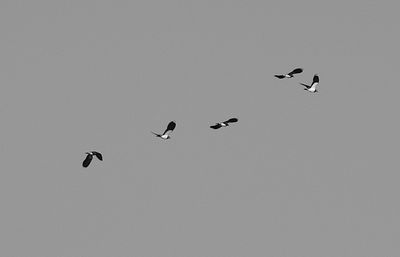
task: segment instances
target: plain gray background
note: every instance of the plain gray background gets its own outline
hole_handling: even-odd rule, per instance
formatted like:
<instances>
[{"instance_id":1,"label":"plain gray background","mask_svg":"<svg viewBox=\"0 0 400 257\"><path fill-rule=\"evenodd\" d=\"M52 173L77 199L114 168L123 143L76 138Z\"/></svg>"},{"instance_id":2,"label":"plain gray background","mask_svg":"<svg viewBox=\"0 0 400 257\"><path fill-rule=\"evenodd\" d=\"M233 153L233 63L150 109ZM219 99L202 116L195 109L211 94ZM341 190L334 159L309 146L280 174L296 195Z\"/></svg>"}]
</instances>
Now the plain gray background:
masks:
<instances>
[{"instance_id":1,"label":"plain gray background","mask_svg":"<svg viewBox=\"0 0 400 257\"><path fill-rule=\"evenodd\" d=\"M125 257L253 257L368 257L400 255L399 158L399 18L397 1L176 1L107 1L91 0L55 1L1 0L0 5L0 116L1 120L0 151L0 255L6 257ZM150 131L162 132L170 120L177 120L177 126L170 141L160 141ZM104 162L94 161L86 170L80 165L89 149L103 152ZM321 81L318 94L311 94L303 90L298 82L309 83L317 72ZM239 122L229 127L215 131L208 127L214 123L233 117L239 118ZM298 66L305 71L292 79L278 80L272 75L289 71Z\"/></svg>"}]
</instances>

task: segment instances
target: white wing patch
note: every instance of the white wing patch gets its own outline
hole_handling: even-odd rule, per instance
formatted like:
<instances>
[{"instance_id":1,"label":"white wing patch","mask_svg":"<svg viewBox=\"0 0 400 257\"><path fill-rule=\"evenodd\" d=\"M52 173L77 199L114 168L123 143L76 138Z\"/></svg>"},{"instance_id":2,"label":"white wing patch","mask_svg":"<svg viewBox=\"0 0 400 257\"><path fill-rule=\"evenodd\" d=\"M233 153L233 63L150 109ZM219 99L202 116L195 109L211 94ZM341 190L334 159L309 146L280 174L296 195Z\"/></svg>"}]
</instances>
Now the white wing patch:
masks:
<instances>
[{"instance_id":1,"label":"white wing patch","mask_svg":"<svg viewBox=\"0 0 400 257\"><path fill-rule=\"evenodd\" d=\"M319 83L316 83L312 84L312 85L308 90L311 92L315 92L316 91L316 87L318 84Z\"/></svg>"}]
</instances>

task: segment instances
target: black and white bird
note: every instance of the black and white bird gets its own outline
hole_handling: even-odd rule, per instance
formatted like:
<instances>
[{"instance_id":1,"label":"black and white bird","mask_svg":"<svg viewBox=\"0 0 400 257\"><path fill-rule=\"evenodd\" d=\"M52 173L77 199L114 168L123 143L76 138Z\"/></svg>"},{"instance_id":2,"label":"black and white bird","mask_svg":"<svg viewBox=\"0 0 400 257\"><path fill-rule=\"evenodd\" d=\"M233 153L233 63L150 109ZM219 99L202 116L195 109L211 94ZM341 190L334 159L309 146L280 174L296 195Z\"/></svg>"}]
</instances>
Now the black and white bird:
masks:
<instances>
[{"instance_id":1,"label":"black and white bird","mask_svg":"<svg viewBox=\"0 0 400 257\"><path fill-rule=\"evenodd\" d=\"M274 76L280 79L287 78L292 78L294 74L298 74L303 72L303 69L301 68L297 68L295 69L290 72L286 74L282 74L276 75Z\"/></svg>"},{"instance_id":2,"label":"black and white bird","mask_svg":"<svg viewBox=\"0 0 400 257\"><path fill-rule=\"evenodd\" d=\"M166 129L163 134L158 134L154 132L151 132L158 137L159 137L165 140L171 138L169 134L174 130L176 126L176 122L174 121L170 121Z\"/></svg>"},{"instance_id":3,"label":"black and white bird","mask_svg":"<svg viewBox=\"0 0 400 257\"><path fill-rule=\"evenodd\" d=\"M299 83L305 87L304 90L306 90L312 93L315 93L319 91L316 88L316 87L319 83L319 78L318 74L315 74L313 78L313 80L311 84L312 85L303 84L305 83Z\"/></svg>"},{"instance_id":4,"label":"black and white bird","mask_svg":"<svg viewBox=\"0 0 400 257\"><path fill-rule=\"evenodd\" d=\"M87 155L82 164L82 165L84 168L88 167L92 160L94 155L101 161L103 160L102 155L101 153L94 151L90 151L92 152L86 152Z\"/></svg>"},{"instance_id":5,"label":"black and white bird","mask_svg":"<svg viewBox=\"0 0 400 257\"><path fill-rule=\"evenodd\" d=\"M229 126L229 123L234 123L238 121L238 119L236 118L232 118L223 122L216 123L215 125L210 126L210 128L215 129L220 129L218 128Z\"/></svg>"}]
</instances>

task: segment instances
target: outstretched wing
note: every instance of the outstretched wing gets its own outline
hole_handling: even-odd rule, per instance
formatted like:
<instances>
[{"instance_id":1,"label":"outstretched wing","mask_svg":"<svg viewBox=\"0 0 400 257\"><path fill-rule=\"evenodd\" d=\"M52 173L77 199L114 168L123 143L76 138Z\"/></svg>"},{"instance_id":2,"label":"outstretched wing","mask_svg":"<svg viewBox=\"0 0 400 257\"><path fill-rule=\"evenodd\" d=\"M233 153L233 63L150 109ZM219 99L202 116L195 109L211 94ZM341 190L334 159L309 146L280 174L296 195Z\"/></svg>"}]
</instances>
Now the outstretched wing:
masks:
<instances>
[{"instance_id":1,"label":"outstretched wing","mask_svg":"<svg viewBox=\"0 0 400 257\"><path fill-rule=\"evenodd\" d=\"M289 73L288 74L288 75L292 75L302 73L303 71L303 69L301 68L297 68L295 69Z\"/></svg>"},{"instance_id":2,"label":"outstretched wing","mask_svg":"<svg viewBox=\"0 0 400 257\"><path fill-rule=\"evenodd\" d=\"M306 84L302 83L300 83L301 85L307 88L311 87L310 86Z\"/></svg>"},{"instance_id":3,"label":"outstretched wing","mask_svg":"<svg viewBox=\"0 0 400 257\"><path fill-rule=\"evenodd\" d=\"M151 132L151 133L158 137L161 137L161 134L158 134L152 131Z\"/></svg>"},{"instance_id":4,"label":"outstretched wing","mask_svg":"<svg viewBox=\"0 0 400 257\"><path fill-rule=\"evenodd\" d=\"M223 123L234 123L238 121L238 119L236 118L232 118L228 120Z\"/></svg>"},{"instance_id":5,"label":"outstretched wing","mask_svg":"<svg viewBox=\"0 0 400 257\"><path fill-rule=\"evenodd\" d=\"M175 129L176 125L177 124L173 121L171 121L168 125L166 129L163 134L165 135L166 134L170 133Z\"/></svg>"},{"instance_id":6,"label":"outstretched wing","mask_svg":"<svg viewBox=\"0 0 400 257\"><path fill-rule=\"evenodd\" d=\"M91 152L101 161L103 160L102 155L101 153L94 151Z\"/></svg>"},{"instance_id":7,"label":"outstretched wing","mask_svg":"<svg viewBox=\"0 0 400 257\"><path fill-rule=\"evenodd\" d=\"M209 127L213 129L218 129L222 127L223 126L219 123L216 124Z\"/></svg>"},{"instance_id":8,"label":"outstretched wing","mask_svg":"<svg viewBox=\"0 0 400 257\"><path fill-rule=\"evenodd\" d=\"M87 155L82 164L82 166L86 168L87 167L88 167L92 160L93 156L91 154L87 154Z\"/></svg>"},{"instance_id":9,"label":"outstretched wing","mask_svg":"<svg viewBox=\"0 0 400 257\"><path fill-rule=\"evenodd\" d=\"M274 75L276 78L281 79L285 78L287 76L283 75Z\"/></svg>"},{"instance_id":10,"label":"outstretched wing","mask_svg":"<svg viewBox=\"0 0 400 257\"><path fill-rule=\"evenodd\" d=\"M319 77L316 73L313 78L313 80L312 85L318 83L319 83Z\"/></svg>"}]
</instances>

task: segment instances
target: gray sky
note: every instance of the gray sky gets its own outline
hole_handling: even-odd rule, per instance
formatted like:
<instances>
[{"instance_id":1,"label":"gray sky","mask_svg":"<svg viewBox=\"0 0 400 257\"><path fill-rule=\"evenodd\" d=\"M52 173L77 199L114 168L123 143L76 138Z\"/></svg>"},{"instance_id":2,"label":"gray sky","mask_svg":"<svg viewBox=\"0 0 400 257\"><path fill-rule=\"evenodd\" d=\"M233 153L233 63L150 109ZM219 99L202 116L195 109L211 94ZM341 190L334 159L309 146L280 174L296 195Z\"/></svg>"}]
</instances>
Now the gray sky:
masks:
<instances>
[{"instance_id":1,"label":"gray sky","mask_svg":"<svg viewBox=\"0 0 400 257\"><path fill-rule=\"evenodd\" d=\"M400 256L400 223L398 155L399 151L398 88L399 49L399 4L395 1L205 1L96 1L92 0L52 1L4 1L0 1L0 71L1 83L0 106L1 127L0 142L0 230L0 256L59 257L108 257L112 256L163 257L265 257L353 257ZM158 140L149 131L162 132L170 120L177 120L177 127L169 141ZM95 161L85 170L81 165L85 151L98 150L104 154L104 162ZM298 82L309 83L314 73L320 74L319 94L311 94L303 90ZM278 80L272 76L297 67L303 67L305 72L292 79ZM208 126L231 117L239 117L239 122L227 128L214 131Z\"/></svg>"}]
</instances>

